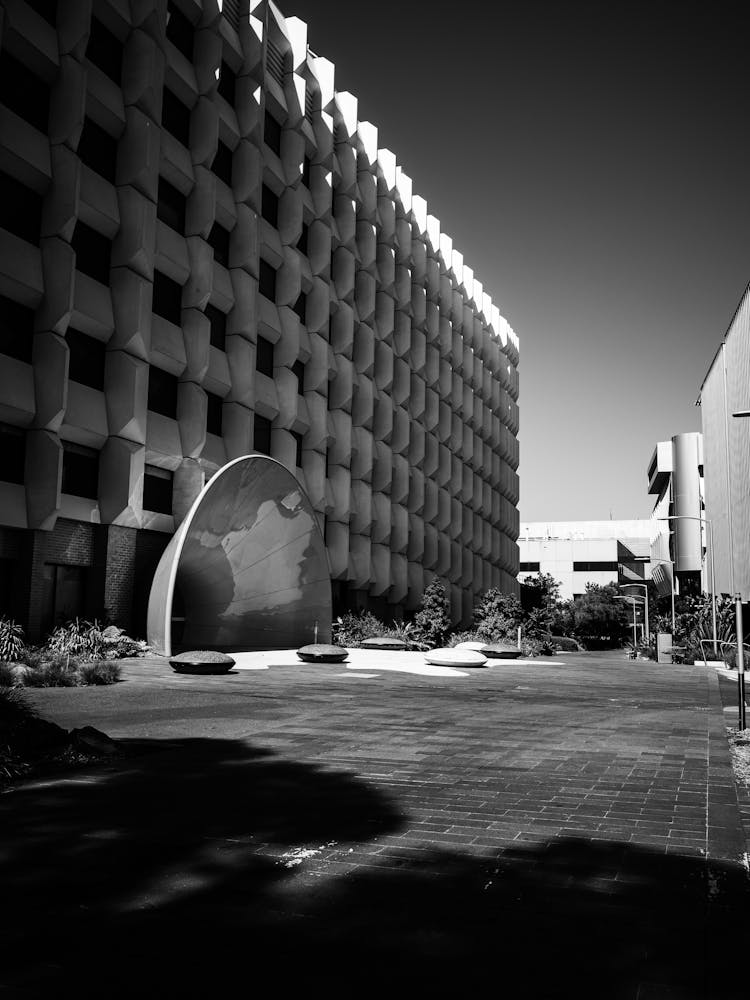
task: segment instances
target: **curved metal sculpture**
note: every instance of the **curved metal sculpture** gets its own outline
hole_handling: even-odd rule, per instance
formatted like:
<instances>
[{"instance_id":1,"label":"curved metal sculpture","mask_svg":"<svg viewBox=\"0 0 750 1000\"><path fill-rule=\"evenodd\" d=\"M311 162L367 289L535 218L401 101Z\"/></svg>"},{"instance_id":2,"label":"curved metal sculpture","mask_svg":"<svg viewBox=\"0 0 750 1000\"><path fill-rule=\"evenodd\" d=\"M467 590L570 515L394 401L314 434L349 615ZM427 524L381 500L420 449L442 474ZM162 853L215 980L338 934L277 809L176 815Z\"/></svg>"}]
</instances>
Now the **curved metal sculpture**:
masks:
<instances>
[{"instance_id":1,"label":"curved metal sculpture","mask_svg":"<svg viewBox=\"0 0 750 1000\"><path fill-rule=\"evenodd\" d=\"M321 641L329 641L331 621L331 586L326 548L309 500L293 475L281 463L262 455L250 455L228 462L205 486L163 553L152 583L148 609L148 643L157 651L171 656L175 648L229 650L295 648L312 641L316 623ZM181 636L172 629L184 620Z\"/></svg>"}]
</instances>

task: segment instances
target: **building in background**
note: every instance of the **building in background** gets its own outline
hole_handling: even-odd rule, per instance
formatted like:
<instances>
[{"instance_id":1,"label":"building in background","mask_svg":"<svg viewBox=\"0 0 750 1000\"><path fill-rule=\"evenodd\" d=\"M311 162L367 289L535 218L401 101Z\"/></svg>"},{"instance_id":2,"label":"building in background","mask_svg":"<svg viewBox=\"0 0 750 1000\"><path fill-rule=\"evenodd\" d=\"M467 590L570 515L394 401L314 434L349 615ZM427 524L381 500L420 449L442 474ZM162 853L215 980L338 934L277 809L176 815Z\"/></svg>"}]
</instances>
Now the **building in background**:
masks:
<instances>
[{"instance_id":1,"label":"building in background","mask_svg":"<svg viewBox=\"0 0 750 1000\"><path fill-rule=\"evenodd\" d=\"M569 599L585 592L587 584L630 583L644 582L650 578L651 548L658 525L649 519L617 521L528 522L520 524L519 543L520 568L519 581L539 572L552 575L561 585L561 598Z\"/></svg>"},{"instance_id":2,"label":"building in background","mask_svg":"<svg viewBox=\"0 0 750 1000\"><path fill-rule=\"evenodd\" d=\"M654 581L660 594L669 594L674 586L675 593L696 594L711 588L705 561L707 533L704 522L703 440L699 431L675 435L670 440L658 442L647 469L648 491L655 499L652 517L656 521L652 551Z\"/></svg>"},{"instance_id":3,"label":"building in background","mask_svg":"<svg viewBox=\"0 0 750 1000\"><path fill-rule=\"evenodd\" d=\"M739 594L744 602L750 601L750 420L745 416L734 416L750 412L750 290L746 289L722 342L712 361L700 390L699 400L703 435L705 482L705 515L712 527L717 593Z\"/></svg>"},{"instance_id":4,"label":"building in background","mask_svg":"<svg viewBox=\"0 0 750 1000\"><path fill-rule=\"evenodd\" d=\"M378 148L377 128L358 119L356 97L334 90L334 65L307 49L305 24L258 0L53 3L7 0L0 28L0 612L16 617L34 640L64 618L103 614L142 635L150 583L161 552L207 480L228 460L254 451L271 455L293 471L308 492L326 541L337 609L367 607L391 617L416 606L434 574L448 582L455 621L468 620L475 595L491 587L518 589L518 339L390 151Z\"/></svg>"}]
</instances>

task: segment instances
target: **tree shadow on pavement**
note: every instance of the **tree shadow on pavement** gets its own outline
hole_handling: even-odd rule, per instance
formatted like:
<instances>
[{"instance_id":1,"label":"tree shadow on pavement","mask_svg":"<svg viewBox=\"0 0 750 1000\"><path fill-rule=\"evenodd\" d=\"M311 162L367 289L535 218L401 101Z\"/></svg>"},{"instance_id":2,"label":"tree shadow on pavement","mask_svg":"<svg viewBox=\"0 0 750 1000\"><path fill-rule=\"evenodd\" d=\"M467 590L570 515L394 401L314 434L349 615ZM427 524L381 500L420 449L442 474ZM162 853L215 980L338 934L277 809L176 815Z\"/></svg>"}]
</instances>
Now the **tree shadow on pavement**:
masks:
<instances>
[{"instance_id":1,"label":"tree shadow on pavement","mask_svg":"<svg viewBox=\"0 0 750 1000\"><path fill-rule=\"evenodd\" d=\"M88 996L223 996L269 989L279 995L323 989L334 996L488 991L515 997L565 996L649 1000L746 997L744 977L735 978L731 952L747 931L748 882L739 866L721 865L611 842L560 839L476 855L397 843L406 826L399 804L354 775L272 756L239 741L195 739L120 763L114 771L26 786L0 797L0 827L3 839L0 906L7 952L0 973L7 997ZM350 846L364 866L346 870Z\"/></svg>"}]
</instances>

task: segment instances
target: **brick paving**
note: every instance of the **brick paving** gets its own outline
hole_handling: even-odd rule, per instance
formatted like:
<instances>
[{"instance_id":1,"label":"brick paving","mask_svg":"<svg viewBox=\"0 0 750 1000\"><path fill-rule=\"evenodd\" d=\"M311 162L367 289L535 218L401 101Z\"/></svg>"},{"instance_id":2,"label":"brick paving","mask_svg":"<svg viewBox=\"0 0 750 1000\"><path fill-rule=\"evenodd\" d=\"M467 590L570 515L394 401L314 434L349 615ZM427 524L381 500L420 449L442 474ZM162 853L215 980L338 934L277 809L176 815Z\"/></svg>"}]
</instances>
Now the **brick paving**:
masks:
<instances>
[{"instance_id":1,"label":"brick paving","mask_svg":"<svg viewBox=\"0 0 750 1000\"><path fill-rule=\"evenodd\" d=\"M587 996L656 1000L675 997L745 997L748 990L731 960L731 942L747 931L748 887L743 833L716 673L707 668L633 663L616 654L560 657L558 664L509 664L443 677L377 671L303 665L280 653L269 670L246 670L219 678L177 676L161 661L128 663L125 682L112 688L35 691L38 709L64 727L92 723L123 742L129 756L90 773L30 784L0 799L1 821L10 834L5 855L10 890L0 905L11 909L15 931L9 988L20 997L75 989L130 994L148 966L154 992L219 989L235 976L272 975L280 992L314 985L335 994L504 988L513 996ZM36 939L57 927L55 958L38 970L28 957L30 926Z\"/></svg>"}]
</instances>

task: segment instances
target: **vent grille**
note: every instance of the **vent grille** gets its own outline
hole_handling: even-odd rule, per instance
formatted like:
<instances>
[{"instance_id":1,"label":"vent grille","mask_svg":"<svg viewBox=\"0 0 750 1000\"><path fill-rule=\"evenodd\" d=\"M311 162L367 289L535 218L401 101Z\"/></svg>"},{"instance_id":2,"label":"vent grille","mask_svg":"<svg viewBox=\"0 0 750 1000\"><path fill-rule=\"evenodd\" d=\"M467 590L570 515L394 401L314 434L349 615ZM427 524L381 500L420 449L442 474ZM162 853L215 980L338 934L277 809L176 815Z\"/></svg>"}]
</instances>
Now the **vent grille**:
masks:
<instances>
[{"instance_id":1,"label":"vent grille","mask_svg":"<svg viewBox=\"0 0 750 1000\"><path fill-rule=\"evenodd\" d=\"M283 86L284 78L284 55L275 43L268 37L266 52L266 65L267 73L279 84Z\"/></svg>"},{"instance_id":2,"label":"vent grille","mask_svg":"<svg viewBox=\"0 0 750 1000\"><path fill-rule=\"evenodd\" d=\"M223 16L234 29L239 33L240 15L240 0L223 0L221 7Z\"/></svg>"},{"instance_id":3,"label":"vent grille","mask_svg":"<svg viewBox=\"0 0 750 1000\"><path fill-rule=\"evenodd\" d=\"M314 113L314 94L309 80L306 84L305 99L305 117L312 125Z\"/></svg>"}]
</instances>

